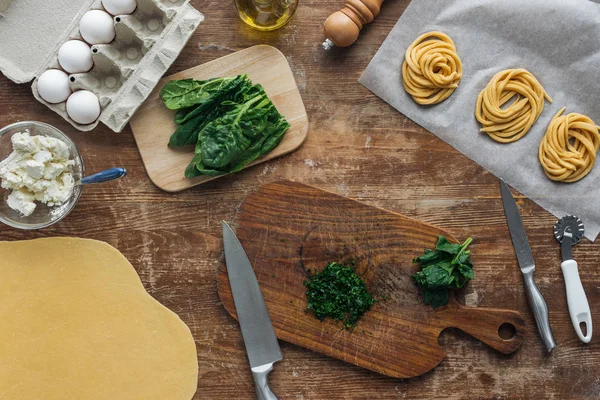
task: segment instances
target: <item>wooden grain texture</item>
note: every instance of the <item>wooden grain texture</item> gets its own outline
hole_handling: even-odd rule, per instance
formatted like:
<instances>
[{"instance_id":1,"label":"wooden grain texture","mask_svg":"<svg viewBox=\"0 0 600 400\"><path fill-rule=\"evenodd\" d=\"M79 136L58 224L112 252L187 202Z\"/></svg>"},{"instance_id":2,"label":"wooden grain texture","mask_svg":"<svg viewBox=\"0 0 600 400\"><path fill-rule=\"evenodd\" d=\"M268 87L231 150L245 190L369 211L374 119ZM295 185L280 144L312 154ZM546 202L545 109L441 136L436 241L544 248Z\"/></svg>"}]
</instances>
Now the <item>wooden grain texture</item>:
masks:
<instances>
[{"instance_id":1,"label":"wooden grain texture","mask_svg":"<svg viewBox=\"0 0 600 400\"><path fill-rule=\"evenodd\" d=\"M265 299L277 337L283 340L392 377L409 378L424 374L438 365L445 355L438 343L439 334L446 328L455 327L474 336L502 353L511 354L521 345L525 332L525 322L517 311L458 306L453 296L449 305L435 310L425 304L411 276L420 269L411 261L426 248L433 248L440 234L452 241L457 240L445 231L428 224L351 200L313 187L290 181L282 181L262 186L244 201L234 222L237 235L251 261ZM377 303L360 321L356 331L340 330L340 324L330 320L320 321L311 313L306 311L306 288L303 283L310 275L309 271L320 270L330 261L356 262L357 273L361 274L375 299L386 299ZM217 280L219 297L230 314L237 318L226 267L221 263ZM515 334L506 340L499 336L499 329L504 323L513 328Z\"/></svg>"},{"instance_id":2,"label":"wooden grain texture","mask_svg":"<svg viewBox=\"0 0 600 400\"><path fill-rule=\"evenodd\" d=\"M344 0L302 0L291 22L277 32L262 33L251 30L239 20L231 1L190 0L207 17L168 73L173 74L257 44L271 44L286 54L311 121L307 141L296 152L174 195L159 190L148 178L129 127L119 135L102 126L89 133L76 132L67 122L33 98L29 84L17 85L0 75L0 125L31 119L51 123L70 135L80 148L88 173L115 166L127 167L128 177L108 184L85 187L81 201L70 216L54 226L37 232L26 232L0 226L0 241L64 235L105 240L120 250L132 262L149 293L174 311L190 326L198 348L199 388L194 400L254 399L254 386L238 325L223 307L217 293L215 275L222 250L221 220L232 221L242 200L260 185L284 179L293 179L391 211L434 224L460 238L475 237L471 246L477 278L456 296L461 305L520 310L528 329L521 349L507 357L459 331L446 330L439 338L446 357L433 371L413 379L390 378L282 341L283 359L269 379L280 400L449 399L595 399L600 397L600 335L596 334L589 345L581 344L571 326L560 265L560 248L551 233L555 218L519 193L515 195L537 266L536 280L547 301L557 348L549 356L540 341L527 302L502 207L498 179L399 113L356 82L358 78L410 1L387 0L373 23L365 26L353 47L325 52L319 47L323 40L322 25L328 15L343 6ZM595 321L600 321L600 245L585 239L573 249Z\"/></svg>"},{"instance_id":3,"label":"wooden grain texture","mask_svg":"<svg viewBox=\"0 0 600 400\"><path fill-rule=\"evenodd\" d=\"M159 96L160 89L170 80L192 78L201 80L222 76L233 76L246 73L253 82L262 84L267 94L279 111L291 125L280 144L271 152L253 162L250 166L258 164L288 153L300 147L307 137L309 123L305 108L293 75L285 56L273 46L258 45L234 53L162 79L146 101L129 122L147 172L154 184L165 191L174 192L186 189L217 178L212 176L202 176L190 179L184 177L184 172L193 155L193 147L173 149L167 146L169 138L176 128L174 121L174 112L166 108Z\"/></svg>"}]
</instances>

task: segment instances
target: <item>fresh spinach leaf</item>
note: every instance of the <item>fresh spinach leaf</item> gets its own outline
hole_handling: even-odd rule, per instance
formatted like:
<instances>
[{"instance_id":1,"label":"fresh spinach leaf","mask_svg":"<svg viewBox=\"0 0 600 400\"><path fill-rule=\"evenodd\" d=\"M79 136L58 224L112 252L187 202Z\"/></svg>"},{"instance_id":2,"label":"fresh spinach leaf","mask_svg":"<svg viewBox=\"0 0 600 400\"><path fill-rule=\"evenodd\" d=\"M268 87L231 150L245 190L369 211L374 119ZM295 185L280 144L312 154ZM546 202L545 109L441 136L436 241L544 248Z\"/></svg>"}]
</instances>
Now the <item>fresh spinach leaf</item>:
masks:
<instances>
[{"instance_id":1,"label":"fresh spinach leaf","mask_svg":"<svg viewBox=\"0 0 600 400\"><path fill-rule=\"evenodd\" d=\"M196 164L196 168L200 175L199 176L205 175L208 176L218 176L226 174L230 172L229 170L221 169L214 169L207 167L203 164Z\"/></svg>"},{"instance_id":2,"label":"fresh spinach leaf","mask_svg":"<svg viewBox=\"0 0 600 400\"><path fill-rule=\"evenodd\" d=\"M251 143L249 139L245 137L238 126L229 122L232 117L224 116L208 124L200 133L200 148L203 164L212 168L222 168L229 164L233 161L249 147Z\"/></svg>"},{"instance_id":3,"label":"fresh spinach leaf","mask_svg":"<svg viewBox=\"0 0 600 400\"><path fill-rule=\"evenodd\" d=\"M206 97L221 85L225 79L221 78L213 78L208 80L202 81L191 79L176 80L170 81L162 88L159 94L168 109L176 110L192 106L199 103L201 99Z\"/></svg>"},{"instance_id":4,"label":"fresh spinach leaf","mask_svg":"<svg viewBox=\"0 0 600 400\"><path fill-rule=\"evenodd\" d=\"M174 122L178 125L182 124L184 119L195 107L193 105L192 107L188 107L177 110L175 114Z\"/></svg>"},{"instance_id":5,"label":"fresh spinach leaf","mask_svg":"<svg viewBox=\"0 0 600 400\"><path fill-rule=\"evenodd\" d=\"M192 178L204 175L211 176L215 176L222 175L228 173L226 170L212 169L205 166L201 161L201 154L196 154L192 161L186 169L185 174L185 178Z\"/></svg>"},{"instance_id":6,"label":"fresh spinach leaf","mask_svg":"<svg viewBox=\"0 0 600 400\"><path fill-rule=\"evenodd\" d=\"M267 97L258 104L252 108L245 111L239 120L238 123L245 136L253 138L259 137L262 134L266 127L268 122L268 114L272 106L271 102Z\"/></svg>"},{"instance_id":7,"label":"fresh spinach leaf","mask_svg":"<svg viewBox=\"0 0 600 400\"><path fill-rule=\"evenodd\" d=\"M457 254L460 250L462 245L454 243L450 243L444 236L440 236L436 245L436 250L441 251L452 254Z\"/></svg>"},{"instance_id":8,"label":"fresh spinach leaf","mask_svg":"<svg viewBox=\"0 0 600 400\"><path fill-rule=\"evenodd\" d=\"M170 138L169 143L169 147L182 147L197 144L199 132L210 122L224 115L232 107L231 103L236 106L236 103L225 101L216 106L206 113L198 115L195 117L180 124Z\"/></svg>"},{"instance_id":9,"label":"fresh spinach leaf","mask_svg":"<svg viewBox=\"0 0 600 400\"><path fill-rule=\"evenodd\" d=\"M226 101L230 101L234 102L239 98L243 98L246 91L251 84L245 75L241 75L234 78L228 78L218 89L212 88L212 92L206 95L202 101L197 102L195 107L182 118L179 120L183 123L191 119L204 113L210 113L211 110Z\"/></svg>"},{"instance_id":10,"label":"fresh spinach leaf","mask_svg":"<svg viewBox=\"0 0 600 400\"><path fill-rule=\"evenodd\" d=\"M202 160L201 157L201 153L197 153L193 158L188 166L185 171L185 177L187 178L191 178L196 177L202 175L198 169L197 168L197 164L201 164Z\"/></svg>"},{"instance_id":11,"label":"fresh spinach leaf","mask_svg":"<svg viewBox=\"0 0 600 400\"><path fill-rule=\"evenodd\" d=\"M264 136L254 143L248 148L231 164L230 168L230 172L236 172L241 170L253 161L260 156L262 147L266 137Z\"/></svg>"},{"instance_id":12,"label":"fresh spinach leaf","mask_svg":"<svg viewBox=\"0 0 600 400\"><path fill-rule=\"evenodd\" d=\"M170 137L168 145L170 147L181 147L190 145L194 145L197 141L199 132L205 120L204 116L199 116L188 121L178 126L174 133Z\"/></svg>"},{"instance_id":13,"label":"fresh spinach leaf","mask_svg":"<svg viewBox=\"0 0 600 400\"><path fill-rule=\"evenodd\" d=\"M469 280L474 279L473 267L470 258L470 251L466 249L472 241L472 238L468 238L462 245L450 243L444 236L439 236L435 250L425 250L424 254L414 259L413 263L420 263L421 270L414 274L413 278L416 284L424 290L424 300L426 304L430 304L434 308L447 304L449 299L447 290L462 288Z\"/></svg>"},{"instance_id":14,"label":"fresh spinach leaf","mask_svg":"<svg viewBox=\"0 0 600 400\"><path fill-rule=\"evenodd\" d=\"M261 150L261 155L267 154L277 147L282 140L286 132L290 126L286 120L282 118L276 123L269 127L268 126L267 138L264 143Z\"/></svg>"},{"instance_id":15,"label":"fresh spinach leaf","mask_svg":"<svg viewBox=\"0 0 600 400\"><path fill-rule=\"evenodd\" d=\"M244 121L248 123L257 122L257 120L247 120L246 114L250 112L252 106L261 100L261 96L256 96L245 103L238 105L221 117L207 124L201 131L199 135L200 150L202 153L202 161L204 165L213 168L222 168L236 160L252 143L250 139L245 134L245 130L249 129L248 125L242 126L239 122Z\"/></svg>"},{"instance_id":16,"label":"fresh spinach leaf","mask_svg":"<svg viewBox=\"0 0 600 400\"><path fill-rule=\"evenodd\" d=\"M189 178L201 175L218 175L241 170L259 157L273 150L281 141L290 126L285 119L277 110L266 94L263 87L259 84L253 85L246 75L241 75L231 78L216 78L204 81L197 81L190 79L168 82L161 91L161 97L168 108L177 110L174 117L177 128L170 138L168 145L172 147L195 145L195 154L185 171L185 176Z\"/></svg>"}]
</instances>

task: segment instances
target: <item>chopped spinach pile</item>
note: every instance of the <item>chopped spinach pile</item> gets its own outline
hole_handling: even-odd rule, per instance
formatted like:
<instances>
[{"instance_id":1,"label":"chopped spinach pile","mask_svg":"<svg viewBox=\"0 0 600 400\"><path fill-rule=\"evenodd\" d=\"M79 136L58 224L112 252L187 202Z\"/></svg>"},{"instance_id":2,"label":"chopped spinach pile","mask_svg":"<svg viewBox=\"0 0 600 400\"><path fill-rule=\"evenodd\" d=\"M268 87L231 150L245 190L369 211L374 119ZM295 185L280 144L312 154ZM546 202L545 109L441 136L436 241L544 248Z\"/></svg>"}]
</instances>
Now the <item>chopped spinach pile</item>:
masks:
<instances>
[{"instance_id":1,"label":"chopped spinach pile","mask_svg":"<svg viewBox=\"0 0 600 400\"><path fill-rule=\"evenodd\" d=\"M316 317L322 321L328 317L342 322L345 328L350 330L354 328L361 317L375 303L375 299L368 291L365 283L355 271L356 267L353 263L347 264L331 262L320 272L309 273L309 279L303 283L307 288L308 309L313 311Z\"/></svg>"},{"instance_id":2,"label":"chopped spinach pile","mask_svg":"<svg viewBox=\"0 0 600 400\"><path fill-rule=\"evenodd\" d=\"M474 278L473 267L470 258L470 251L466 250L473 238L468 238L462 245L450 243L444 236L439 236L435 250L425 250L424 254L414 259L413 263L420 263L421 270L413 275L416 284L424 290L424 298L425 304L429 304L434 308L447 304L449 300L448 289L454 289L461 288L470 280Z\"/></svg>"},{"instance_id":3,"label":"chopped spinach pile","mask_svg":"<svg viewBox=\"0 0 600 400\"><path fill-rule=\"evenodd\" d=\"M160 95L167 108L176 111L174 119L177 127L167 144L171 147L195 146L195 155L185 171L185 176L189 178L202 175L215 176L238 171L259 157L268 153L279 144L290 125L275 107L260 84L253 84L245 74L234 77L209 79L202 81L191 79L169 81L161 90Z\"/></svg>"}]
</instances>

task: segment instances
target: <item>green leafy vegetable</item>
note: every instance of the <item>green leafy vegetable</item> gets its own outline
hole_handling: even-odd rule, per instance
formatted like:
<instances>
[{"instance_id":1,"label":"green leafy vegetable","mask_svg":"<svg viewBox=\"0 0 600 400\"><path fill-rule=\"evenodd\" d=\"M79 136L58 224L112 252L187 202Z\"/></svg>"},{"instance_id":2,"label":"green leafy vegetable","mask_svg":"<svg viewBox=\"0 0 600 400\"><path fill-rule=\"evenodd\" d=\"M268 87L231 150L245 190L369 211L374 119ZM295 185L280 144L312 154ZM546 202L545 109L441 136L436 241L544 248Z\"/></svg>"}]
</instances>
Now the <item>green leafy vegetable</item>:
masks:
<instances>
[{"instance_id":1,"label":"green leafy vegetable","mask_svg":"<svg viewBox=\"0 0 600 400\"><path fill-rule=\"evenodd\" d=\"M171 137L168 144L169 147L181 147L190 145L194 145L198 139L198 134L204 122L204 118L201 115L200 117L196 117L179 125Z\"/></svg>"},{"instance_id":2,"label":"green leafy vegetable","mask_svg":"<svg viewBox=\"0 0 600 400\"><path fill-rule=\"evenodd\" d=\"M466 250L472 241L472 238L468 238L462 245L451 243L443 236L439 236L435 250L426 249L424 254L414 259L413 263L420 263L421 270L413 275L416 284L424 290L424 298L425 304L429 304L434 308L447 304L449 300L448 289L456 289L461 288L470 280L474 278L473 267L470 258L470 251Z\"/></svg>"},{"instance_id":3,"label":"green leafy vegetable","mask_svg":"<svg viewBox=\"0 0 600 400\"><path fill-rule=\"evenodd\" d=\"M278 146L282 139L285 133L290 127L289 123L280 115L280 119L275 122L269 122L266 129L269 132L265 135L266 139L261 149L261 155L264 155L268 153Z\"/></svg>"},{"instance_id":4,"label":"green leafy vegetable","mask_svg":"<svg viewBox=\"0 0 600 400\"><path fill-rule=\"evenodd\" d=\"M160 95L167 107L176 111L174 119L178 126L167 144L171 147L179 147L195 145L195 155L186 169L185 176L189 178L202 175L214 176L239 171L257 158L270 152L279 144L290 125L278 111L266 94L263 87L259 84L253 85L246 75L241 75L231 78L215 78L204 81L188 79L168 82L162 89Z\"/></svg>"},{"instance_id":5,"label":"green leafy vegetable","mask_svg":"<svg viewBox=\"0 0 600 400\"><path fill-rule=\"evenodd\" d=\"M332 262L325 266L321 272L314 271L304 283L307 288L308 309L312 311L319 320L323 320L328 317L342 322L346 329L353 329L362 315L372 307L376 300L368 291L365 283L356 272L354 264L347 264Z\"/></svg>"},{"instance_id":6,"label":"green leafy vegetable","mask_svg":"<svg viewBox=\"0 0 600 400\"><path fill-rule=\"evenodd\" d=\"M234 78L230 78L217 89L213 87L209 88L214 92L205 95L205 99L197 103L184 116L180 115L175 117L182 123L186 122L195 117L202 116L209 121L215 118L225 110L219 107L229 101L244 101L252 86L251 82L246 75L241 75Z\"/></svg>"},{"instance_id":7,"label":"green leafy vegetable","mask_svg":"<svg viewBox=\"0 0 600 400\"><path fill-rule=\"evenodd\" d=\"M202 161L206 166L211 167L221 168L226 166L238 158L251 143L250 139L244 135L239 125L236 124L235 115L230 115L225 116L210 123L200 132L198 150L202 155Z\"/></svg>"},{"instance_id":8,"label":"green leafy vegetable","mask_svg":"<svg viewBox=\"0 0 600 400\"><path fill-rule=\"evenodd\" d=\"M174 120L177 125L180 125L188 121L184 121L185 117L196 107L191 106L193 107L188 107L180 109L176 111Z\"/></svg>"},{"instance_id":9,"label":"green leafy vegetable","mask_svg":"<svg viewBox=\"0 0 600 400\"><path fill-rule=\"evenodd\" d=\"M241 83L237 76L233 78L214 78L202 81L187 79L170 81L161 89L160 96L167 107L172 110L176 110L199 105L205 105L209 104L217 98Z\"/></svg>"}]
</instances>

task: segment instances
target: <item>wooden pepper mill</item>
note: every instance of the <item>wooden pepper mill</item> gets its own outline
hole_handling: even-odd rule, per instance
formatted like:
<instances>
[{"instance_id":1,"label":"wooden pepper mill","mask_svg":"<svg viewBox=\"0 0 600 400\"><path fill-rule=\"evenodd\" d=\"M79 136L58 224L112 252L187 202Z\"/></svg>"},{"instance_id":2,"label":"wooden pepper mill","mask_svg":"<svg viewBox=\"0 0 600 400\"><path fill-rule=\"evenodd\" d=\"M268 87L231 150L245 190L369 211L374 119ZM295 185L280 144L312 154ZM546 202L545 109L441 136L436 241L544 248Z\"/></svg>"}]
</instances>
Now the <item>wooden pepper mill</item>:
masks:
<instances>
[{"instance_id":1,"label":"wooden pepper mill","mask_svg":"<svg viewBox=\"0 0 600 400\"><path fill-rule=\"evenodd\" d=\"M356 41L363 26L373 21L380 11L380 8L384 0L346 0L346 4L343 9L330 15L325 22L324 30L326 39L322 45L325 50L328 50L334 46L344 47L348 47Z\"/></svg>"},{"instance_id":2,"label":"wooden pepper mill","mask_svg":"<svg viewBox=\"0 0 600 400\"><path fill-rule=\"evenodd\" d=\"M5 12L7 11L12 1L13 0L0 0L0 17L3 17Z\"/></svg>"}]
</instances>

